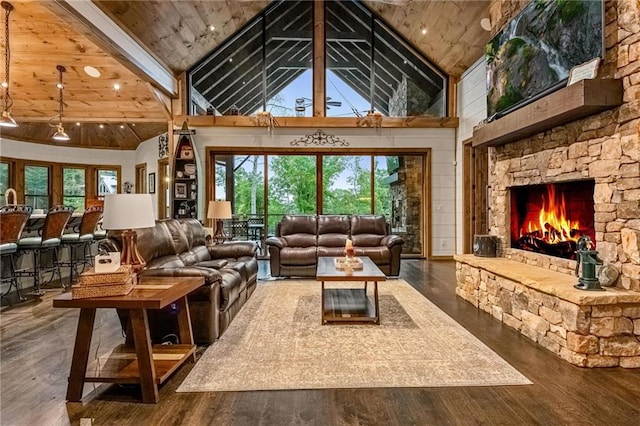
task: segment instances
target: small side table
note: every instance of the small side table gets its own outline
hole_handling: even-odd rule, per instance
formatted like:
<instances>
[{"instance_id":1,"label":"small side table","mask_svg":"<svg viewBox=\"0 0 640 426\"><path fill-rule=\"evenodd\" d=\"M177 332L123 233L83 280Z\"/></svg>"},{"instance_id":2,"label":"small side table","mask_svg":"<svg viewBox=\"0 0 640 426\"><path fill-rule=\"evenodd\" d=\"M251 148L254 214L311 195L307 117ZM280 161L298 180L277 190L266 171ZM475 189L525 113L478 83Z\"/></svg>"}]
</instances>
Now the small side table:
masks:
<instances>
[{"instance_id":1,"label":"small side table","mask_svg":"<svg viewBox=\"0 0 640 426\"><path fill-rule=\"evenodd\" d=\"M74 348L66 399L71 402L81 401L84 382L100 382L140 384L143 403L158 403L158 385L166 381L176 369L188 360L195 362L195 353L187 295L204 284L204 277L144 277L141 281L128 295L96 298L73 299L71 293L65 293L53 299L53 307L70 308L80 308L80 314ZM89 354L96 312L97 308L120 308L129 310L134 347L126 344L119 345L106 356L89 363ZM178 307L178 321L180 344L174 345L151 345L147 309L161 309L174 302Z\"/></svg>"}]
</instances>

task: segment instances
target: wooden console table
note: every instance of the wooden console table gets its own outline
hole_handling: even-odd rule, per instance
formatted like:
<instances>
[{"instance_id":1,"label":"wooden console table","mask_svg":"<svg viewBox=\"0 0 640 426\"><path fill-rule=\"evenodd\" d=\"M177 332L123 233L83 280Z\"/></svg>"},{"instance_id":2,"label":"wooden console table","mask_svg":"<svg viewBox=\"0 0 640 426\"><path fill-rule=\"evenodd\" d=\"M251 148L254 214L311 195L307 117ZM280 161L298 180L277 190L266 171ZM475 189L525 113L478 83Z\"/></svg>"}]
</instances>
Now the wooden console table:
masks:
<instances>
[{"instance_id":1,"label":"wooden console table","mask_svg":"<svg viewBox=\"0 0 640 426\"><path fill-rule=\"evenodd\" d=\"M79 299L73 299L71 293L62 294L53 300L53 307L70 308L80 308L80 313L66 398L71 402L79 402L82 396L84 382L99 382L140 384L143 403L158 403L158 385L166 381L175 370L187 360L195 361L195 349L187 300L187 295L204 284L204 277L146 277L127 295L120 296ZM134 347L126 344L119 345L105 357L92 361L89 366L89 352L97 308L117 308L129 310ZM161 309L173 303L177 304L180 345L151 345L147 309Z\"/></svg>"}]
</instances>

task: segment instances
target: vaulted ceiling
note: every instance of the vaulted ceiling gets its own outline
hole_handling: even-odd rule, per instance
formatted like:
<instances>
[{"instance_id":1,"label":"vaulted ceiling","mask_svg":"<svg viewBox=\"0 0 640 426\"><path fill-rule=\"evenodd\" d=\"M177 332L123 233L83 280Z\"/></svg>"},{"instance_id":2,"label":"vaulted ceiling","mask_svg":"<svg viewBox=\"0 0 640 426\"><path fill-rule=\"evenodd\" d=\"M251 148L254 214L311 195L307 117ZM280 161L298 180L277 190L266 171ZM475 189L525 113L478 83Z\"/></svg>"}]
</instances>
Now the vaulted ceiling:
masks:
<instances>
[{"instance_id":1,"label":"vaulted ceiling","mask_svg":"<svg viewBox=\"0 0 640 426\"><path fill-rule=\"evenodd\" d=\"M128 57L89 22L70 12L69 1L57 0L53 1L13 0L14 9L10 16L11 81L12 114L20 126L15 129L2 128L2 135L21 140L50 143L54 130L50 124L58 112L57 65L65 65L64 114L65 128L71 137L70 142L54 142L59 145L124 149L135 149L140 142L165 132L172 115L166 91L151 77L140 70L134 59ZM94 4L126 33L141 44L153 57L176 77L192 66L269 5L269 0L125 1L95 0ZM489 16L488 1L453 0L445 1L417 0L369 0L363 2L430 60L452 77L458 77L482 55L491 34L480 27L480 19ZM84 66L93 66L101 72L100 78L92 78L84 72ZM115 83L120 84L120 91L113 88Z\"/></svg>"}]
</instances>

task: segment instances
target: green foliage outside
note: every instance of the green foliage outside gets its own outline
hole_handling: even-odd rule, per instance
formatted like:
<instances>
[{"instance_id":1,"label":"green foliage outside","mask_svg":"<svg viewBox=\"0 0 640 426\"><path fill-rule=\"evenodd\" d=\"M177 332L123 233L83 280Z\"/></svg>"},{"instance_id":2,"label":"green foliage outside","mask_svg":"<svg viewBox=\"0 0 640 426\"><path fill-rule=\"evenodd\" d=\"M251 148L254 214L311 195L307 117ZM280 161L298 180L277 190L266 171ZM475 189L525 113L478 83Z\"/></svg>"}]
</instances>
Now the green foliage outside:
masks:
<instances>
[{"instance_id":1,"label":"green foliage outside","mask_svg":"<svg viewBox=\"0 0 640 426\"><path fill-rule=\"evenodd\" d=\"M269 156L268 205L269 217L268 229L271 234L283 214L316 214L316 156L292 156ZM361 157L353 156L323 156L323 214L371 214L371 202L372 190L370 169L364 166L370 157L363 162ZM234 214L242 216L262 215L264 211L264 175L263 156L236 157L234 176ZM376 162L374 191L375 195L375 213L389 215L391 208L389 185L385 182L389 175L383 162ZM224 167L216 167L216 183L218 187L225 181ZM335 187L338 179L346 171L347 188Z\"/></svg>"},{"instance_id":2,"label":"green foliage outside","mask_svg":"<svg viewBox=\"0 0 640 426\"><path fill-rule=\"evenodd\" d=\"M25 204L32 206L35 209L48 209L49 207L48 197L49 191L49 168L45 166L25 166Z\"/></svg>"},{"instance_id":3,"label":"green foliage outside","mask_svg":"<svg viewBox=\"0 0 640 426\"><path fill-rule=\"evenodd\" d=\"M85 170L77 168L63 168L63 192L64 190L63 203L66 206L72 206L76 210L84 210L85 206Z\"/></svg>"},{"instance_id":4,"label":"green foliage outside","mask_svg":"<svg viewBox=\"0 0 640 426\"><path fill-rule=\"evenodd\" d=\"M0 163L0 206L6 205L6 201L5 194L6 191L9 187L9 163Z\"/></svg>"}]
</instances>

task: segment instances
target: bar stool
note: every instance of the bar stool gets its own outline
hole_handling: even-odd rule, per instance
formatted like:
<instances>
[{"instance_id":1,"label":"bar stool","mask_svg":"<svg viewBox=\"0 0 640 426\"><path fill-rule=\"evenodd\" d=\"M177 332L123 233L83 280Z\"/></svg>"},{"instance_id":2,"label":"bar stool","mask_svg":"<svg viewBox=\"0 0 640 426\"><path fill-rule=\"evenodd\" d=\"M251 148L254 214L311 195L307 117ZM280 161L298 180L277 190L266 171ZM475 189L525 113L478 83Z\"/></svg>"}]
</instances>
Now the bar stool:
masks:
<instances>
[{"instance_id":1,"label":"bar stool","mask_svg":"<svg viewBox=\"0 0 640 426\"><path fill-rule=\"evenodd\" d=\"M77 275L76 267L82 264L83 270L86 265L91 263L91 245L94 240L94 232L98 223L102 216L103 210L103 206L90 206L84 212L81 221L76 233L67 234L63 234L61 238L61 247L69 247L69 262L60 262L61 265L70 267L70 278L69 285L73 284L74 278L74 271ZM81 249L81 256L78 258L78 249Z\"/></svg>"},{"instance_id":2,"label":"bar stool","mask_svg":"<svg viewBox=\"0 0 640 426\"><path fill-rule=\"evenodd\" d=\"M17 295L20 301L26 300L21 294L19 282L16 273L16 255L18 247L17 243L28 220L32 211L32 207L23 205L10 205L0 208L0 259L1 269L0 284L10 283L6 292L0 295L0 299L8 296L13 286L15 285Z\"/></svg>"},{"instance_id":3,"label":"bar stool","mask_svg":"<svg viewBox=\"0 0 640 426\"><path fill-rule=\"evenodd\" d=\"M40 236L36 237L26 237L18 240L18 256L21 256L29 252L33 253L33 264L32 269L22 269L16 273L19 276L33 276L34 284L34 291L36 295L42 295L43 293L40 288L40 273L51 273L51 277L45 284L51 283L56 275L63 286L60 270L60 263L58 257L58 250L61 244L61 238L65 228L74 210L74 207L62 206L55 206L49 210L45 219L43 227L39 230Z\"/></svg>"}]
</instances>

